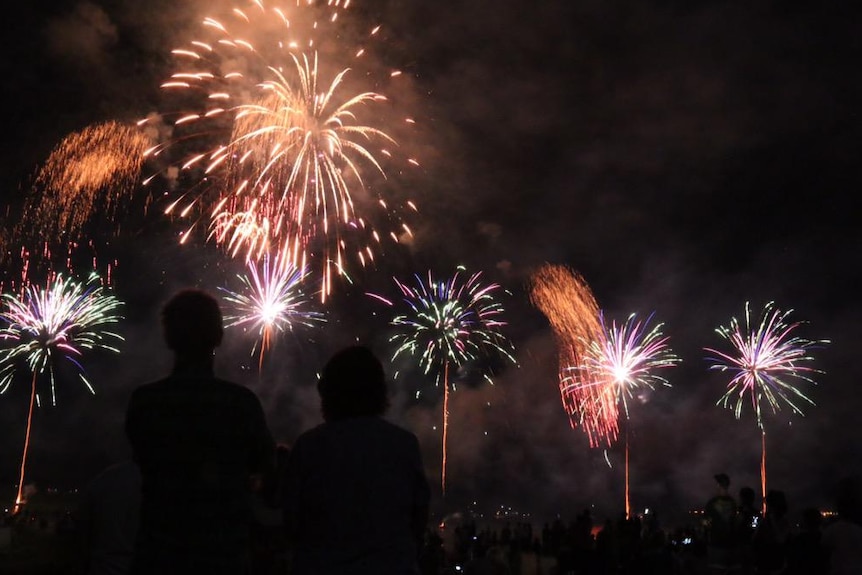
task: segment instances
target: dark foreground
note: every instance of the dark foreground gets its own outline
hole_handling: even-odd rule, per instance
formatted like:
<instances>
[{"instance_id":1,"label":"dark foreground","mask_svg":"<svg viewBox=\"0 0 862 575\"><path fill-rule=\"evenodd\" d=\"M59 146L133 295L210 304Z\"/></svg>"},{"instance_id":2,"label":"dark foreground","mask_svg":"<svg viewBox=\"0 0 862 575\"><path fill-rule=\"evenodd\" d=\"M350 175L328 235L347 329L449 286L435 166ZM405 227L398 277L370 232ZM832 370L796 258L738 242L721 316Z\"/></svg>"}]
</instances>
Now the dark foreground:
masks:
<instances>
[{"instance_id":1,"label":"dark foreground","mask_svg":"<svg viewBox=\"0 0 862 575\"><path fill-rule=\"evenodd\" d=\"M741 574L757 572L743 565L732 571L723 571L709 567L703 529L695 517L687 527L670 529L662 527L654 516L596 524L586 511L570 523L559 521L538 525L515 519L476 521L459 514L451 515L428 530L421 558L422 575L553 575L650 574L695 575L729 572ZM8 517L0 530L0 573L22 575L83 575L86 571L86 556L81 526L76 517L75 494L55 494L36 498L30 508L13 519ZM289 551L279 534L270 531L255 539L252 575L288 574ZM786 556L786 575L821 574L829 571L815 545L803 549L801 533L798 528L784 549ZM753 564L755 559L748 548L746 563Z\"/></svg>"}]
</instances>

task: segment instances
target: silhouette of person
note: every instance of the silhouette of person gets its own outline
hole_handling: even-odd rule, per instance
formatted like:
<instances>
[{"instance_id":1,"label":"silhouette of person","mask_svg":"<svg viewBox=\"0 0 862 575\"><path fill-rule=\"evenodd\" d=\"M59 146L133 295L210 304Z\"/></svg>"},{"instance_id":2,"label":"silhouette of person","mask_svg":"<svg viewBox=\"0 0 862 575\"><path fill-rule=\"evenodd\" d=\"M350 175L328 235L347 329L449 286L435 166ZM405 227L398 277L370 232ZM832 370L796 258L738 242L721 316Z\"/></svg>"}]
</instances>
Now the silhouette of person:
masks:
<instances>
[{"instance_id":1,"label":"silhouette of person","mask_svg":"<svg viewBox=\"0 0 862 575\"><path fill-rule=\"evenodd\" d=\"M821 539L823 548L828 558L829 569L827 573L831 575L844 575L859 574L862 570L862 482L859 477L853 476L842 479L837 486L835 500L838 519L825 528Z\"/></svg>"},{"instance_id":2,"label":"silhouette of person","mask_svg":"<svg viewBox=\"0 0 862 575\"><path fill-rule=\"evenodd\" d=\"M821 575L827 571L826 557L821 545L822 535L821 527L822 523L822 514L818 508L806 508L802 513L799 529L799 533L792 538L788 547L788 573L795 575Z\"/></svg>"},{"instance_id":3,"label":"silhouette of person","mask_svg":"<svg viewBox=\"0 0 862 575\"><path fill-rule=\"evenodd\" d=\"M755 505L755 492L751 487L745 486L739 490L739 503L736 516L736 534L738 545L738 555L744 574L754 570L754 557L753 542L754 534L762 519L760 511Z\"/></svg>"},{"instance_id":4,"label":"silhouette of person","mask_svg":"<svg viewBox=\"0 0 862 575\"><path fill-rule=\"evenodd\" d=\"M214 374L214 349L221 344L223 332L221 311L215 299L204 291L188 289L177 293L162 309L163 335L168 348L174 352L174 366L169 376L159 381L141 386L133 392L126 413L126 433L142 475L142 499L139 528L132 573L139 574L207 573L212 574L246 573L249 559L249 536L252 513L249 475L264 472L272 465L274 445L258 398L245 387L216 378Z\"/></svg>"},{"instance_id":5,"label":"silhouette of person","mask_svg":"<svg viewBox=\"0 0 862 575\"><path fill-rule=\"evenodd\" d=\"M770 490L766 497L766 512L754 535L753 543L757 569L757 573L769 574L774 573L783 573L787 566L787 546L790 536L791 526L787 516L788 507L785 492L777 490Z\"/></svg>"},{"instance_id":6,"label":"silhouette of person","mask_svg":"<svg viewBox=\"0 0 862 575\"><path fill-rule=\"evenodd\" d=\"M736 536L734 528L736 524L736 502L728 492L730 481L730 477L722 472L714 476L719 492L707 502L704 509L705 518L707 522L707 560L710 568L721 570L737 567Z\"/></svg>"},{"instance_id":7,"label":"silhouette of person","mask_svg":"<svg viewBox=\"0 0 862 575\"><path fill-rule=\"evenodd\" d=\"M430 492L423 468L418 441L415 435L383 419L388 403L385 375L381 362L366 347L354 346L339 351L326 364L318 384L324 423L301 434L291 449L286 472L284 514L289 537L294 543L292 575L412 575L418 573L418 557L427 521Z\"/></svg>"}]
</instances>

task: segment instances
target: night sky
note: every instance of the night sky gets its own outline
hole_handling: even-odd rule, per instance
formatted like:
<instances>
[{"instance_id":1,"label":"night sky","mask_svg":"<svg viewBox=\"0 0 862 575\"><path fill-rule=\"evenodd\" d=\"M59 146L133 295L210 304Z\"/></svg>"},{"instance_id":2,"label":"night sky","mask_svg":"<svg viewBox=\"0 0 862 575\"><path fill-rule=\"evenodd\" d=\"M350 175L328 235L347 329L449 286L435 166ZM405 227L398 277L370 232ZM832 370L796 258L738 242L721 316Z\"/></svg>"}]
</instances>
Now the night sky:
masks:
<instances>
[{"instance_id":1,"label":"night sky","mask_svg":"<svg viewBox=\"0 0 862 575\"><path fill-rule=\"evenodd\" d=\"M253 339L230 331L216 362L221 374L251 387L261 399L276 438L288 442L319 420L314 375L332 351L357 340L389 358L390 310L371 301L366 290L395 296L394 276L404 279L430 269L443 278L461 264L502 285L508 335L516 346L517 367L501 365L492 387L466 378L451 397L450 492L440 509L507 505L545 517L595 504L600 515L618 513L623 503L623 449L591 450L582 431L571 429L558 399L555 341L545 318L529 304L525 285L531 271L545 262L567 265L585 276L607 318L655 312L683 363L665 374L673 386L643 396L631 411L632 498L636 508L653 507L672 515L701 505L713 491L713 473L727 472L733 489L759 485L760 436L750 409L739 419L716 405L728 377L708 370L703 347L722 345L714 330L750 302L757 310L770 300L805 322L799 335L833 342L815 351L818 385L809 391L817 406L794 418L788 409L767 418L770 486L787 492L792 514L809 505L828 506L831 486L843 475L862 472L859 336L860 238L856 197L860 188L860 23L847 2L818 7L805 2L511 1L356 0L343 16L346 26L382 25L382 41L373 57L406 73L392 101L418 121L414 132L398 130L397 139L422 165L407 176L394 175L376 192L414 199L420 211L408 217L416 238L408 246L385 246L374 267L355 273L353 285L340 284L324 308L330 320L324 328L298 330L279 339L260 374L249 352ZM169 51L198 31L201 19L229 3L163 0L70 2L21 2L3 22L2 95L5 126L0 157L0 201L7 235L39 166L62 137L95 121L140 119L166 106L159 84L172 72ZM130 390L170 369L157 324L157 309L174 290L191 284L215 291L243 267L202 240L180 248L175 238L182 225L140 208L147 191L139 190L121 219L94 225L101 257L118 258L113 289L125 301L122 354L84 358L97 394L93 397L75 380L61 381L59 404L36 412L28 475L43 486L78 487L104 466L129 456L121 426ZM438 477L441 394L399 360L390 417L419 435L432 485ZM27 407L27 380L0 397L0 485L16 482Z\"/></svg>"}]
</instances>

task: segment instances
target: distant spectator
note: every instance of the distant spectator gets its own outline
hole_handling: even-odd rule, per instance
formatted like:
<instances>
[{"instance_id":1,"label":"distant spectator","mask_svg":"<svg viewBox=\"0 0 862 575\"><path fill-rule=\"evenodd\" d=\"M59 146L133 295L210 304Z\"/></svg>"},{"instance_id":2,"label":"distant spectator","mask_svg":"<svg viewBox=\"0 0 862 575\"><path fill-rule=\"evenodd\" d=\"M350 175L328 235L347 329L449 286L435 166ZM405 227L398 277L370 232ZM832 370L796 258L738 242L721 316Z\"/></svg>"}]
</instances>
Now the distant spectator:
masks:
<instances>
[{"instance_id":1,"label":"distant spectator","mask_svg":"<svg viewBox=\"0 0 862 575\"><path fill-rule=\"evenodd\" d=\"M141 497L141 476L137 465L130 460L109 467L92 479L83 490L82 503L80 509L86 559L85 574L90 575L125 575L130 573L138 528Z\"/></svg>"},{"instance_id":2,"label":"distant spectator","mask_svg":"<svg viewBox=\"0 0 862 575\"><path fill-rule=\"evenodd\" d=\"M820 575L826 572L827 568L826 557L822 545L822 534L821 529L822 515L819 509L809 508L803 511L798 534L791 538L788 555L789 573L793 575Z\"/></svg>"},{"instance_id":3,"label":"distant spectator","mask_svg":"<svg viewBox=\"0 0 862 575\"><path fill-rule=\"evenodd\" d=\"M381 418L388 406L386 379L382 365L369 349L355 345L336 353L325 366L318 386L324 423L302 434L295 442L288 462L285 487L285 523L294 545L293 575L410 575L418 573L418 557L426 527L430 492L423 468L418 441L415 435Z\"/></svg>"},{"instance_id":4,"label":"distant spectator","mask_svg":"<svg viewBox=\"0 0 862 575\"><path fill-rule=\"evenodd\" d=\"M126 432L142 475L141 519L133 567L134 574L245 574L249 565L249 544L252 515L250 475L265 472L272 464L274 445L258 398L245 387L216 378L214 374L214 352L221 342L223 330L221 312L215 299L200 290L184 290L175 295L163 309L162 320L165 342L175 355L172 373L160 381L139 387L132 395L126 414Z\"/></svg>"},{"instance_id":5,"label":"distant spectator","mask_svg":"<svg viewBox=\"0 0 862 575\"><path fill-rule=\"evenodd\" d=\"M755 491L750 487L741 487L739 494L739 505L737 511L735 532L738 542L738 557L745 573L754 568L753 538L757 528L762 519L760 511L755 502Z\"/></svg>"},{"instance_id":6,"label":"distant spectator","mask_svg":"<svg viewBox=\"0 0 862 575\"><path fill-rule=\"evenodd\" d=\"M722 472L714 476L719 491L705 505L704 512L707 525L707 558L708 564L711 568L720 569L734 568L738 566L737 545L735 530L736 520L736 502L728 492L730 481L730 477Z\"/></svg>"},{"instance_id":7,"label":"distant spectator","mask_svg":"<svg viewBox=\"0 0 862 575\"><path fill-rule=\"evenodd\" d=\"M753 544L757 573L767 575L784 573L787 567L787 548L791 533L791 526L787 517L788 506L784 492L777 490L770 490L766 497L766 512L754 535Z\"/></svg>"},{"instance_id":8,"label":"distant spectator","mask_svg":"<svg viewBox=\"0 0 862 575\"><path fill-rule=\"evenodd\" d=\"M419 562L421 575L440 575L443 569L443 565L445 561L445 552L443 548L443 540L435 530L427 529L424 539L424 545L420 552Z\"/></svg>"},{"instance_id":9,"label":"distant spectator","mask_svg":"<svg viewBox=\"0 0 862 575\"><path fill-rule=\"evenodd\" d=\"M510 575L511 571L506 559L504 550L499 547L493 547L485 553L471 559L464 567L463 571L464 575Z\"/></svg>"},{"instance_id":10,"label":"distant spectator","mask_svg":"<svg viewBox=\"0 0 862 575\"><path fill-rule=\"evenodd\" d=\"M828 557L829 569L827 573L831 575L857 575L862 573L862 491L859 477L849 477L840 481L837 487L835 499L838 519L824 529L822 540L824 550Z\"/></svg>"}]
</instances>

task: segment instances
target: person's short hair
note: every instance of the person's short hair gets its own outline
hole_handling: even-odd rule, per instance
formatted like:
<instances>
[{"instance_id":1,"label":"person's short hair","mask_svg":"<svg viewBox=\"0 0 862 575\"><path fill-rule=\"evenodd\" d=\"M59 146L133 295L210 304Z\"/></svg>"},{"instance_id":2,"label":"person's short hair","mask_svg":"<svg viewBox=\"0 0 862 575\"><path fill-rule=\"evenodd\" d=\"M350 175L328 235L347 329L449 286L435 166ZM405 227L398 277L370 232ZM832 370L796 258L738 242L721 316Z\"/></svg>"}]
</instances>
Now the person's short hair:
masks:
<instances>
[{"instance_id":1,"label":"person's short hair","mask_svg":"<svg viewBox=\"0 0 862 575\"><path fill-rule=\"evenodd\" d=\"M221 311L217 301L209 294L199 289L184 289L174 295L162 309L162 323L164 339L167 347L178 355L195 356L209 354L220 345L223 335L223 325Z\"/></svg>"},{"instance_id":2,"label":"person's short hair","mask_svg":"<svg viewBox=\"0 0 862 575\"><path fill-rule=\"evenodd\" d=\"M745 486L740 489L739 494L740 502L753 505L755 500L755 492L753 488Z\"/></svg>"},{"instance_id":3,"label":"person's short hair","mask_svg":"<svg viewBox=\"0 0 862 575\"><path fill-rule=\"evenodd\" d=\"M714 474L714 478L718 484L722 487L726 489L730 486L730 479L728 475L724 473L720 473L715 475Z\"/></svg>"},{"instance_id":4,"label":"person's short hair","mask_svg":"<svg viewBox=\"0 0 862 575\"><path fill-rule=\"evenodd\" d=\"M321 411L326 422L365 416L381 416L389 406L385 374L382 364L369 348L362 346L350 346L336 353L326 364L317 386L321 401Z\"/></svg>"},{"instance_id":5,"label":"person's short hair","mask_svg":"<svg viewBox=\"0 0 862 575\"><path fill-rule=\"evenodd\" d=\"M769 490L766 496L766 507L767 513L774 515L783 516L787 513L788 507L786 496L784 492L779 490Z\"/></svg>"}]
</instances>

